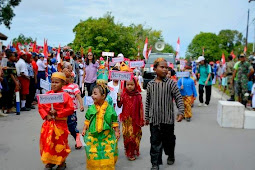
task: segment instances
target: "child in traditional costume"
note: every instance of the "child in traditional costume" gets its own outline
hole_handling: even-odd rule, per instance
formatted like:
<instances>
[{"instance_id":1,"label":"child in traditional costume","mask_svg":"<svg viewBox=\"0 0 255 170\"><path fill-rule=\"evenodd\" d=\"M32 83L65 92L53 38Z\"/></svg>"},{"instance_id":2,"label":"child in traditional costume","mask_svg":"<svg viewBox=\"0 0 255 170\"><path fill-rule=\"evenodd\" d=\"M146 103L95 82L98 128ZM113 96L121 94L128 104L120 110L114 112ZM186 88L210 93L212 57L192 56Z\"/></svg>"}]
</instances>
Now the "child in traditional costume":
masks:
<instances>
[{"instance_id":1,"label":"child in traditional costume","mask_svg":"<svg viewBox=\"0 0 255 170\"><path fill-rule=\"evenodd\" d=\"M62 72L65 74L66 78L66 83L64 87L63 85L63 90L69 94L73 101L74 107L74 113L68 117L67 124L68 122L68 128L71 134L76 141L75 148L75 149L79 149L82 147L80 143L79 131L77 128L77 117L76 112L78 108L78 102L79 100L80 107L80 111L83 112L84 110L83 101L82 103L81 93L77 84L73 83L74 77L73 77L71 72L66 68L64 68Z\"/></svg>"},{"instance_id":2,"label":"child in traditional costume","mask_svg":"<svg viewBox=\"0 0 255 170\"><path fill-rule=\"evenodd\" d=\"M119 126L117 120L117 116L115 111L113 107L109 105L107 101L105 100L107 95L107 86L103 85L96 85L93 89L92 93L92 97L94 101L94 103L87 111L85 118L84 126L82 134L84 136L84 140L86 144L85 148L87 160L87 169L90 170L115 170L115 164L117 161L118 156L117 141L120 136Z\"/></svg>"},{"instance_id":3,"label":"child in traditional costume","mask_svg":"<svg viewBox=\"0 0 255 170\"><path fill-rule=\"evenodd\" d=\"M61 170L66 168L66 164L65 161L68 155L71 151L68 142L68 135L69 133L67 125L67 117L73 114L74 110L73 102L71 98L68 93L65 93L62 89L63 84L66 80L65 74L58 72L53 73L51 78L52 80L51 86L52 90L46 93L48 94L55 93L63 93L64 97L64 103L44 104L39 103L38 108L40 114L43 120L45 120L43 124L41 129L40 144L40 149L41 159L44 164L46 164L45 169L51 170L55 165L58 165L57 170Z\"/></svg>"},{"instance_id":4,"label":"child in traditional costume","mask_svg":"<svg viewBox=\"0 0 255 170\"><path fill-rule=\"evenodd\" d=\"M141 128L144 124L144 115L142 99L140 86L138 84L137 80L133 77L131 81L127 81L124 83L124 87L122 95L118 94L118 107L124 106L121 114L120 115L120 119L123 123L122 122L123 126L122 130L124 141L125 153L128 159L132 161L136 159L135 155L136 156L139 156L140 153L139 150L140 141L142 136L142 132Z\"/></svg>"}]
</instances>

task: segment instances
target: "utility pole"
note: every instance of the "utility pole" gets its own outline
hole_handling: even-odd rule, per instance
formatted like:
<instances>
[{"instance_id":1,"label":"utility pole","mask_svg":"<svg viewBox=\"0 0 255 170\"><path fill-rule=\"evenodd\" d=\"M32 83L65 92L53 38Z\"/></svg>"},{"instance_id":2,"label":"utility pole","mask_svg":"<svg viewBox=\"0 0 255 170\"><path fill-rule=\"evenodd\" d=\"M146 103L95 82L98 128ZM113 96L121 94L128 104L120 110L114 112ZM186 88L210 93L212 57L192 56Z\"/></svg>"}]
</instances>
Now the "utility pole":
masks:
<instances>
[{"instance_id":1,"label":"utility pole","mask_svg":"<svg viewBox=\"0 0 255 170\"><path fill-rule=\"evenodd\" d=\"M248 10L248 15L247 20L247 24L246 37L246 41L245 46L247 50L248 47L248 37L249 23L249 8Z\"/></svg>"}]
</instances>

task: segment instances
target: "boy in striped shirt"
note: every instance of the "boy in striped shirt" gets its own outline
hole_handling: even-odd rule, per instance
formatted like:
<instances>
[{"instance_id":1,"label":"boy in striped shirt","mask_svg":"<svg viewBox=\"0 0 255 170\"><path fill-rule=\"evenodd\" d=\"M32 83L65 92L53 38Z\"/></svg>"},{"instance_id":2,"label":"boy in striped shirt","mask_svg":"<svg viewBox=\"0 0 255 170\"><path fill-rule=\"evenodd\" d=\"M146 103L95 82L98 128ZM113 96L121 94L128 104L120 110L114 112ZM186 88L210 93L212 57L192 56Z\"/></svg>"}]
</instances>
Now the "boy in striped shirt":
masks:
<instances>
[{"instance_id":1,"label":"boy in striped shirt","mask_svg":"<svg viewBox=\"0 0 255 170\"><path fill-rule=\"evenodd\" d=\"M71 134L74 138L76 140L77 135L79 135L79 131L77 128L77 119L76 112L78 108L78 101L80 105L80 111L83 112L84 110L83 101L82 103L81 93L77 84L73 83L73 77L71 72L66 68L62 71L66 76L66 85L62 87L64 91L68 93L72 99L74 104L74 111L73 115L68 116L68 121L67 119L68 127L68 128ZM77 143L75 146L75 149L80 149L81 147L82 146L77 146ZM79 136L78 137L79 140Z\"/></svg>"},{"instance_id":2,"label":"boy in striped shirt","mask_svg":"<svg viewBox=\"0 0 255 170\"><path fill-rule=\"evenodd\" d=\"M167 62L164 58L157 58L154 63L154 70L158 76L156 78L148 83L147 90L146 102L145 115L146 125L150 124L150 129L151 135L150 139L151 143L151 149L150 151L152 167L151 170L158 170L160 165L162 164L162 150L164 149L166 155L168 155L167 164L172 165L175 161L174 151L175 147L175 142L176 138L174 134L174 121L175 123L173 100L175 100L178 110L177 119L176 117L177 122L181 122L183 118L184 112L184 104L179 90L176 83L172 80L167 78L166 77L168 71L168 67Z\"/></svg>"}]
</instances>

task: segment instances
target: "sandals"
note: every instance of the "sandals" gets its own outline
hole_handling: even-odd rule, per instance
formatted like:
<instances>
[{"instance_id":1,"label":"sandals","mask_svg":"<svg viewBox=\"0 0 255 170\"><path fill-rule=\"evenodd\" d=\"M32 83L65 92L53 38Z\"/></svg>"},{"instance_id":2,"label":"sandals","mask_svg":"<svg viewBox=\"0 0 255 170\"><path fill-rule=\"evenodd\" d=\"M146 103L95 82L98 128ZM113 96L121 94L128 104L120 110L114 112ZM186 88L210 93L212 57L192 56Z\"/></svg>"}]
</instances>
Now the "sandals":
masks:
<instances>
[{"instance_id":1,"label":"sandals","mask_svg":"<svg viewBox=\"0 0 255 170\"><path fill-rule=\"evenodd\" d=\"M129 161L133 161L137 159L134 157L129 157L128 159Z\"/></svg>"},{"instance_id":2,"label":"sandals","mask_svg":"<svg viewBox=\"0 0 255 170\"><path fill-rule=\"evenodd\" d=\"M45 168L43 169L46 170L52 170L52 168L56 165L54 164L46 164Z\"/></svg>"},{"instance_id":3,"label":"sandals","mask_svg":"<svg viewBox=\"0 0 255 170\"><path fill-rule=\"evenodd\" d=\"M65 170L66 168L66 163L62 163L64 164L58 165L59 166L55 169L58 170Z\"/></svg>"},{"instance_id":4,"label":"sandals","mask_svg":"<svg viewBox=\"0 0 255 170\"><path fill-rule=\"evenodd\" d=\"M75 149L78 150L82 148L82 146L78 147L77 146L75 143Z\"/></svg>"}]
</instances>

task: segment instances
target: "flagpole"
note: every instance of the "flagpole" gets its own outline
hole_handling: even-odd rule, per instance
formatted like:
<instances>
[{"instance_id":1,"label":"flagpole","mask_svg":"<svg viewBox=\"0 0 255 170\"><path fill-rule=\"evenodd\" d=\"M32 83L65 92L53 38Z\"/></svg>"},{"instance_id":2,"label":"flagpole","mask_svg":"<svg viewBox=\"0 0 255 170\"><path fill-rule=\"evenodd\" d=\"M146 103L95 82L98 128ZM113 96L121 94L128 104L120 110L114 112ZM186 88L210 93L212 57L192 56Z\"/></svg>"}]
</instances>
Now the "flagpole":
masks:
<instances>
[{"instance_id":1,"label":"flagpole","mask_svg":"<svg viewBox=\"0 0 255 170\"><path fill-rule=\"evenodd\" d=\"M249 25L249 10L248 8L248 12L247 23L246 36L246 44L245 45L247 50L248 41L248 37Z\"/></svg>"}]
</instances>

